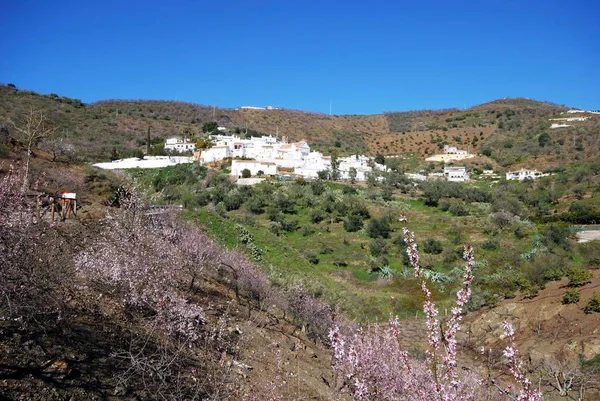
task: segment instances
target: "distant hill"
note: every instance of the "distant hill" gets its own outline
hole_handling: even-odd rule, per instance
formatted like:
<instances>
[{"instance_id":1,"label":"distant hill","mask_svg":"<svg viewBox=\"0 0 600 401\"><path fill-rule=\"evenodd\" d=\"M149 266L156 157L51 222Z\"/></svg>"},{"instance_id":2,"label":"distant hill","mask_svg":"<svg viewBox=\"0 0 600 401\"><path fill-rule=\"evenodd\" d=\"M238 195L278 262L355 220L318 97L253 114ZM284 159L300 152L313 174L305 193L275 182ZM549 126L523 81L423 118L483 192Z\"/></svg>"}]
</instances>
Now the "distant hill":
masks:
<instances>
[{"instance_id":1,"label":"distant hill","mask_svg":"<svg viewBox=\"0 0 600 401\"><path fill-rule=\"evenodd\" d=\"M0 85L0 117L16 118L30 108L43 109L64 135L77 146L79 156L85 160L108 159L114 149L120 154L143 146L149 127L153 138L165 138L186 133L191 136L200 135L203 123L213 121L240 134L246 131L286 136L291 140L307 139L314 149L330 152L336 149L340 154L363 153L393 155L416 153L421 159L439 152L445 143L475 152L485 152L503 166L519 165L535 158L536 163L549 166L571 160L584 160L598 154L599 147L600 119L596 116L571 128L550 130L549 118L557 117L568 108L559 105L520 98L496 100L466 109L425 110L402 112L387 112L377 115L329 115L284 109L264 110L219 108L175 101L137 100L109 100L88 104L55 94L45 95ZM538 140L545 132L551 139Z\"/></svg>"}]
</instances>

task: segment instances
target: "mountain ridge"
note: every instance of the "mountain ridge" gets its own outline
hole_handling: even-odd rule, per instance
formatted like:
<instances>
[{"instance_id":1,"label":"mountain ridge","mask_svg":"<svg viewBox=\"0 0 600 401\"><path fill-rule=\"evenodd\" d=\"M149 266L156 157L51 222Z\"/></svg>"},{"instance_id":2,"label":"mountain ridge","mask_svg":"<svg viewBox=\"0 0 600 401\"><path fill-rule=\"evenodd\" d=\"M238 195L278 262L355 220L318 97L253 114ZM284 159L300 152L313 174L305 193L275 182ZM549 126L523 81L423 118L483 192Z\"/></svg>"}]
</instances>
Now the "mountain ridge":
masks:
<instances>
[{"instance_id":1,"label":"mountain ridge","mask_svg":"<svg viewBox=\"0 0 600 401\"><path fill-rule=\"evenodd\" d=\"M157 142L168 137L186 135L192 137L202 135L202 124L214 121L236 133L269 134L288 137L292 141L307 139L312 148L327 153L353 154L360 153L391 155L414 154L421 160L440 152L445 144L469 149L478 153L490 147L496 154L488 152L499 164L506 166L526 162L532 157L568 153L568 159L588 159L598 147L598 121L593 119L572 129L550 130L549 119L559 115L568 108L554 103L521 98L497 99L465 109L394 111L368 115L333 115L289 109L232 109L171 100L108 99L88 104L55 94L44 95L0 85L0 116L16 120L30 108L40 109L46 113L58 129L71 139L83 160L109 159L114 153L125 156L143 148L148 129ZM542 133L552 134L553 140L540 146L531 146ZM571 144L573 135L579 136L579 144ZM581 149L581 154L571 152L573 148ZM581 132L580 126L585 126L585 132ZM558 161L549 160L551 166Z\"/></svg>"}]
</instances>

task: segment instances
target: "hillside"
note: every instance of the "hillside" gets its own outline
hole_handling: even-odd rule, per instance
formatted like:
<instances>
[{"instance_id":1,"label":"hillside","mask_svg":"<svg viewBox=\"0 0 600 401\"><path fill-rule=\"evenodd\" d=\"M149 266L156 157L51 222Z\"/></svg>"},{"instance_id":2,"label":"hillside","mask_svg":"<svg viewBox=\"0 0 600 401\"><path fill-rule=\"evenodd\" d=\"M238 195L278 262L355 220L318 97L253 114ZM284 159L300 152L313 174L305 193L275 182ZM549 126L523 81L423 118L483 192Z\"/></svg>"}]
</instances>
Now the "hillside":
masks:
<instances>
[{"instance_id":1,"label":"hillside","mask_svg":"<svg viewBox=\"0 0 600 401\"><path fill-rule=\"evenodd\" d=\"M411 357L421 358L424 346L422 312L418 283L407 264L398 213L404 212L416 233L436 304L444 320L460 284L462 244L467 242L474 246L477 261L472 295L464 320L468 348L491 344L500 349L498 323L509 316L517 324L519 346L532 360L553 362L569 349L568 362L586 375L586 386L597 388L597 315L581 311L598 287L599 243L575 244L563 222L544 224L542 218L597 208L599 166L585 173L571 167L559 176L528 183L504 182L494 186L436 182L417 188L394 171L384 182L365 185L317 181L269 182L253 187L236 188L224 172L190 164L120 176L60 160L53 163L51 154L34 148L28 201L19 203L28 217L20 220L18 198L13 196L18 183L4 180L11 175L9 165L23 165L26 151L5 137L2 144L10 151L0 161L2 243L3 266L0 283L27 283L5 288L0 311L6 318L0 319L0 397L57 401L72 396L84 399L301 399L340 399L342 395L331 368L331 350L324 346L334 307L357 322L382 321L391 310L403 317L402 332ZM186 205L178 224L155 217L143 220L126 205L134 200L126 190L130 178L155 201ZM66 189L77 192L80 205L78 219L49 222L48 197ZM582 298L577 304L561 305L566 290L564 276L586 271L596 276L578 288ZM485 363L474 354L460 362L470 369L485 369ZM506 371L501 358L495 358L494 374ZM545 374L545 366L531 365L531 375ZM41 199L42 219L36 219L35 199ZM545 375L544 391L553 392L551 380ZM115 275L114 268L125 269L123 276Z\"/></svg>"},{"instance_id":2,"label":"hillside","mask_svg":"<svg viewBox=\"0 0 600 401\"><path fill-rule=\"evenodd\" d=\"M174 101L120 100L108 100L86 105L79 100L66 98L55 94L44 95L0 85L0 117L16 120L27 110L33 108L45 111L65 138L76 146L79 157L85 160L107 160L113 153L123 156L143 146L148 128L156 140L178 135L198 136L202 134L202 123L212 121L238 132L248 130L270 134L286 135L292 140L307 139L313 148L329 153L335 149L344 154L362 153L390 155L414 155L419 160L439 152L446 143L476 153L484 153L504 167L524 165L528 163L544 168L555 167L565 163L590 159L600 149L600 119L595 116L570 128L551 130L549 118L558 117L565 107L526 99L508 99L493 101L467 109L427 110L403 112L388 112L378 115L328 115L291 110L275 110L227 109Z\"/></svg>"}]
</instances>

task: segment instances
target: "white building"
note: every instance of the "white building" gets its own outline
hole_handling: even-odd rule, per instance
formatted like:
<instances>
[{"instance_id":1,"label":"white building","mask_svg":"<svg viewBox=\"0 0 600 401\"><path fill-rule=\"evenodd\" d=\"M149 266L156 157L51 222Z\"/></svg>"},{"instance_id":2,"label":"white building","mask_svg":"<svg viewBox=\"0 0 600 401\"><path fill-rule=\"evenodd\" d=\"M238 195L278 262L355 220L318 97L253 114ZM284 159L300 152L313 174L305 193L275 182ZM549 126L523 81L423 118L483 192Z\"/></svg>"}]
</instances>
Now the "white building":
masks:
<instances>
[{"instance_id":1,"label":"white building","mask_svg":"<svg viewBox=\"0 0 600 401\"><path fill-rule=\"evenodd\" d=\"M528 178L531 179L536 179L546 175L541 172L536 170L532 170L522 169L521 170L509 172L506 173L506 179L509 180L517 180L521 181Z\"/></svg>"},{"instance_id":2,"label":"white building","mask_svg":"<svg viewBox=\"0 0 600 401\"><path fill-rule=\"evenodd\" d=\"M253 177L257 175L260 170L263 174L268 176L277 174L277 167L275 163L269 162L260 161L252 160L233 160L231 168L231 175L241 178L243 170L248 169Z\"/></svg>"},{"instance_id":3,"label":"white building","mask_svg":"<svg viewBox=\"0 0 600 401\"><path fill-rule=\"evenodd\" d=\"M463 166L458 167L444 167L444 171L443 174L447 181L456 182L464 182L469 180L469 176L467 172L467 168Z\"/></svg>"},{"instance_id":4,"label":"white building","mask_svg":"<svg viewBox=\"0 0 600 401\"><path fill-rule=\"evenodd\" d=\"M211 163L223 160L227 158L231 158L232 154L231 149L227 146L214 146L210 148L202 151L200 155L200 160L201 164Z\"/></svg>"},{"instance_id":5,"label":"white building","mask_svg":"<svg viewBox=\"0 0 600 401\"><path fill-rule=\"evenodd\" d=\"M444 152L445 154L458 155L466 155L469 153L468 152L464 150L460 150L456 147L454 146L444 145Z\"/></svg>"},{"instance_id":6,"label":"white building","mask_svg":"<svg viewBox=\"0 0 600 401\"><path fill-rule=\"evenodd\" d=\"M568 127L572 127L572 125L562 124L552 123L550 127L550 129L564 128Z\"/></svg>"},{"instance_id":7,"label":"white building","mask_svg":"<svg viewBox=\"0 0 600 401\"><path fill-rule=\"evenodd\" d=\"M174 137L175 138L170 138L165 141L164 149L181 153L191 151L192 153L195 149L196 145L194 142L190 142L185 139Z\"/></svg>"},{"instance_id":8,"label":"white building","mask_svg":"<svg viewBox=\"0 0 600 401\"><path fill-rule=\"evenodd\" d=\"M140 168L142 169L157 168L161 168L184 163L193 163L193 157L179 156L144 156L144 159L135 158L137 157L117 160L111 162L97 163L93 165L103 169L111 170Z\"/></svg>"}]
</instances>

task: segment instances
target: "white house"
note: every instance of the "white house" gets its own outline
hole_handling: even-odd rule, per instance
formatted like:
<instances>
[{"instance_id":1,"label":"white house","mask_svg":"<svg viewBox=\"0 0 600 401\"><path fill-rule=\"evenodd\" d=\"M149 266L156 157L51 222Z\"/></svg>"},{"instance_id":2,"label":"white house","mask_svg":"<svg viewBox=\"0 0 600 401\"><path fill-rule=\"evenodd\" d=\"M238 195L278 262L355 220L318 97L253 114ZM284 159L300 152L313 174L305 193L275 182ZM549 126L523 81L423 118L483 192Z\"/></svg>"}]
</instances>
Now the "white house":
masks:
<instances>
[{"instance_id":1,"label":"white house","mask_svg":"<svg viewBox=\"0 0 600 401\"><path fill-rule=\"evenodd\" d=\"M231 171L230 175L240 178L242 177L242 170L248 169L252 176L256 176L260 170L265 175L277 175L277 167L275 163L269 162L260 161L252 160L233 160L232 162Z\"/></svg>"},{"instance_id":2,"label":"white house","mask_svg":"<svg viewBox=\"0 0 600 401\"><path fill-rule=\"evenodd\" d=\"M464 165L459 167L444 167L444 171L443 174L445 178L449 181L456 182L464 182L469 180L469 176L467 172L467 169Z\"/></svg>"},{"instance_id":3,"label":"white house","mask_svg":"<svg viewBox=\"0 0 600 401\"><path fill-rule=\"evenodd\" d=\"M194 142L190 142L185 139L174 137L175 138L170 138L165 141L164 149L166 150L175 151L181 153L189 151L194 151L196 145Z\"/></svg>"},{"instance_id":4,"label":"white house","mask_svg":"<svg viewBox=\"0 0 600 401\"><path fill-rule=\"evenodd\" d=\"M531 179L536 179L546 175L541 172L536 170L532 170L522 169L521 170L509 172L506 173L506 180L517 180L521 181L528 178Z\"/></svg>"},{"instance_id":5,"label":"white house","mask_svg":"<svg viewBox=\"0 0 600 401\"><path fill-rule=\"evenodd\" d=\"M468 152L464 150L460 150L456 147L454 146L444 145L444 152L445 154L460 155L466 155L469 153Z\"/></svg>"},{"instance_id":6,"label":"white house","mask_svg":"<svg viewBox=\"0 0 600 401\"><path fill-rule=\"evenodd\" d=\"M203 164L210 163L223 160L223 159L232 157L231 149L227 146L214 146L208 149L203 150L200 156L200 162Z\"/></svg>"}]
</instances>

